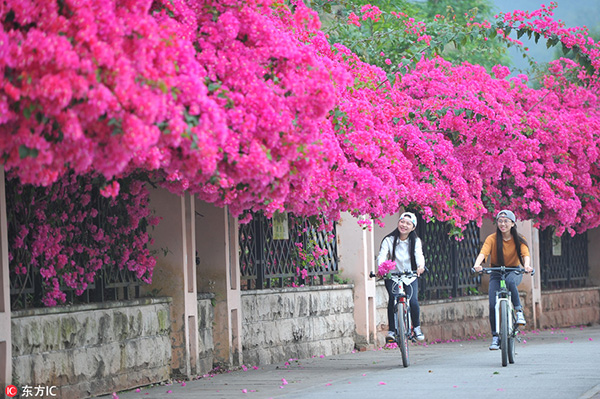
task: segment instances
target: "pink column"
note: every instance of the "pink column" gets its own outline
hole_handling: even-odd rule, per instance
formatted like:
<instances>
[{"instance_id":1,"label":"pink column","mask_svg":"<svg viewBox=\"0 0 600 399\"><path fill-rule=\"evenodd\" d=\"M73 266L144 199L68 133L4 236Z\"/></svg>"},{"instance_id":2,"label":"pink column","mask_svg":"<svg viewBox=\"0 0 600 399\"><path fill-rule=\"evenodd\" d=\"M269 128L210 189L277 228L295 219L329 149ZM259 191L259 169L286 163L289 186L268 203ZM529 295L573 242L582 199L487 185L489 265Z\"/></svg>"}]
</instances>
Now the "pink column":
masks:
<instances>
[{"instance_id":1,"label":"pink column","mask_svg":"<svg viewBox=\"0 0 600 399\"><path fill-rule=\"evenodd\" d=\"M12 381L12 362L11 339L11 323L10 292L8 258L7 220L6 213L6 203L5 180L4 169L0 165L0 264L0 361L0 381L2 389Z\"/></svg>"},{"instance_id":2,"label":"pink column","mask_svg":"<svg viewBox=\"0 0 600 399\"><path fill-rule=\"evenodd\" d=\"M198 321L195 256L195 204L194 197L187 193L182 196L175 195L163 189L150 189L150 205L161 219L159 225L149 233L155 239L152 248L157 251L158 258L153 277L153 283L145 288L145 291L152 292L160 296L168 296L172 298L171 311L171 333L172 351L171 366L173 374L185 377L193 377L197 372L198 338L197 339Z\"/></svg>"},{"instance_id":3,"label":"pink column","mask_svg":"<svg viewBox=\"0 0 600 399\"><path fill-rule=\"evenodd\" d=\"M343 270L342 277L351 279L354 284L354 317L357 335L357 345L363 349L374 345L377 341L376 298L376 290L375 279L369 278L369 273L375 268L374 263L375 254L374 243L374 237L372 229L362 229L357 220L348 213L344 213L336 227L338 243L339 271Z\"/></svg>"},{"instance_id":4,"label":"pink column","mask_svg":"<svg viewBox=\"0 0 600 399\"><path fill-rule=\"evenodd\" d=\"M215 297L213 337L215 362L228 365L239 365L243 363L242 342L242 318L240 282L238 224L236 218L230 217L227 208L218 208L213 205L197 200L196 207L198 214L198 224L196 240L200 262L198 268L198 291L214 293Z\"/></svg>"}]
</instances>

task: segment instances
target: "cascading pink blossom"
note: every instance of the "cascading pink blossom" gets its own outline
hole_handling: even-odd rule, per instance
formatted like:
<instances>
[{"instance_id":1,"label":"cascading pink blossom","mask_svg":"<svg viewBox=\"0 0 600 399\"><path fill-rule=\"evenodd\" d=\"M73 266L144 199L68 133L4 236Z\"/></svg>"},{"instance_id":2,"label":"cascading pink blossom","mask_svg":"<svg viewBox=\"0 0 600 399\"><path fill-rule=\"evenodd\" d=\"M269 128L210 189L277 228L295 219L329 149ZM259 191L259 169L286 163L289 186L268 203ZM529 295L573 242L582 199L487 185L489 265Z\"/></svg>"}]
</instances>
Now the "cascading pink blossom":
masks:
<instances>
[{"instance_id":1,"label":"cascading pink blossom","mask_svg":"<svg viewBox=\"0 0 600 399\"><path fill-rule=\"evenodd\" d=\"M491 74L477 64L452 65L441 58L422 58L411 70L400 66L393 85L388 81L386 71L363 62L344 45L329 43L316 13L298 0L291 6L268 0L243 1L231 0L5 0L0 7L0 151L5 169L22 183L48 186L73 174L97 174L104 197L116 199L121 191L120 180L132 173L143 173L174 192L188 191L217 206L227 206L236 217L249 209L270 214L282 209L306 216L321 214L334 221L344 211L379 219L405 206L417 207L426 218L451 221L457 230L502 206L513 208L519 217L534 219L539 227L556 226L558 233L583 231L600 225L599 178L599 46L584 30L567 28L551 19L553 4L533 13L515 12L498 16L506 28L527 30L578 52L589 63L584 67L564 58L552 63L539 88L529 87L526 76L510 77L508 67L496 66ZM419 47L431 41L426 24L399 12L392 15ZM86 272L57 255L57 263L43 272L50 285L59 267L72 267L78 281ZM370 4L349 19L352 24L384 17L382 11ZM60 245L53 241L46 250L40 245L31 248L36 254L61 255ZM75 223L83 217L68 210L58 217L65 223ZM15 246L31 231L16 229ZM488 21L468 27L485 31L492 26ZM130 267L137 261L123 254L121 263ZM97 270L105 262L101 256L92 267ZM96 239L106 238L106 232L94 231ZM129 208L133 219L142 218Z\"/></svg>"}]
</instances>

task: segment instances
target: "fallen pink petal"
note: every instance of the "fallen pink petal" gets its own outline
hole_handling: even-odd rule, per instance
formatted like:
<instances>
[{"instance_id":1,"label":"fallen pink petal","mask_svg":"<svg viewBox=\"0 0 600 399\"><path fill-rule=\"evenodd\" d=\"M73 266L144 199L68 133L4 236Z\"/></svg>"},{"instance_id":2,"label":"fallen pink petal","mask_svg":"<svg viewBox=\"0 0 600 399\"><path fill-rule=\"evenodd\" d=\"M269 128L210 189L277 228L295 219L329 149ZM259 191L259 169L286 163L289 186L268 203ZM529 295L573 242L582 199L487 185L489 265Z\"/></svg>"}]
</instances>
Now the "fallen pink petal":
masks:
<instances>
[{"instance_id":1,"label":"fallen pink petal","mask_svg":"<svg viewBox=\"0 0 600 399\"><path fill-rule=\"evenodd\" d=\"M379 385L388 385L384 382L379 382Z\"/></svg>"},{"instance_id":2,"label":"fallen pink petal","mask_svg":"<svg viewBox=\"0 0 600 399\"><path fill-rule=\"evenodd\" d=\"M283 385L287 385L288 383L286 379L284 378L282 378L282 383Z\"/></svg>"},{"instance_id":3,"label":"fallen pink petal","mask_svg":"<svg viewBox=\"0 0 600 399\"><path fill-rule=\"evenodd\" d=\"M242 389L242 393L247 393L247 389Z\"/></svg>"}]
</instances>

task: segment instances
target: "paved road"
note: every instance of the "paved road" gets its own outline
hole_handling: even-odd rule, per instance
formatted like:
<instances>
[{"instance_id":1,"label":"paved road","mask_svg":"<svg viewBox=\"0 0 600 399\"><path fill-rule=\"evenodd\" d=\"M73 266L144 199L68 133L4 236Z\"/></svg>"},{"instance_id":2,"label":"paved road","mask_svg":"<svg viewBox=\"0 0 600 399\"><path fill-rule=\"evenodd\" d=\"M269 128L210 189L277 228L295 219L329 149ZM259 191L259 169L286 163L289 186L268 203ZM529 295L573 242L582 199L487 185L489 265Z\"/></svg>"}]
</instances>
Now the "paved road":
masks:
<instances>
[{"instance_id":1,"label":"paved road","mask_svg":"<svg viewBox=\"0 0 600 399\"><path fill-rule=\"evenodd\" d=\"M413 398L469 398L582 399L600 399L600 326L527 332L522 343L517 343L515 364L501 367L500 351L488 351L488 339L416 345L411 346L411 365L407 369L402 367L398 349L390 350L376 350L302 360L291 360L288 365L283 363L236 371L204 377L197 380L157 386L133 391L118 393L119 399L264 398L323 398L364 399L377 397L394 399L406 396Z\"/></svg>"}]
</instances>

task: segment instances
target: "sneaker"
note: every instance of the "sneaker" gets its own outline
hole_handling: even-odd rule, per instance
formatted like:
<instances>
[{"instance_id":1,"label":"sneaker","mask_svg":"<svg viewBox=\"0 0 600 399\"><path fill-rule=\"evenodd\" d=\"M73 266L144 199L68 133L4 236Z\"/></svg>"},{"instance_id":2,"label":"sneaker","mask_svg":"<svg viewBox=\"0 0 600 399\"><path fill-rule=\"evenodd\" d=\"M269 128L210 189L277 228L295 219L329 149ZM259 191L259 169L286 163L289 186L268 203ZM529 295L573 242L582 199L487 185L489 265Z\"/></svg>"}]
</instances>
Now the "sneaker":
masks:
<instances>
[{"instance_id":1,"label":"sneaker","mask_svg":"<svg viewBox=\"0 0 600 399\"><path fill-rule=\"evenodd\" d=\"M500 344L499 337L497 336L493 336L492 344L489 346L489 350L496 350L500 349Z\"/></svg>"},{"instance_id":2,"label":"sneaker","mask_svg":"<svg viewBox=\"0 0 600 399\"><path fill-rule=\"evenodd\" d=\"M516 324L521 325L526 325L526 321L524 317L524 315L522 311L517 311L516 314Z\"/></svg>"},{"instance_id":3,"label":"sneaker","mask_svg":"<svg viewBox=\"0 0 600 399\"><path fill-rule=\"evenodd\" d=\"M386 338L386 343L394 343L395 341L395 333L392 331L388 331Z\"/></svg>"},{"instance_id":4,"label":"sneaker","mask_svg":"<svg viewBox=\"0 0 600 399\"><path fill-rule=\"evenodd\" d=\"M414 326L414 332L415 336L418 341L422 341L425 339L424 335L421 330L421 328L420 326L416 326L415 328Z\"/></svg>"}]
</instances>

